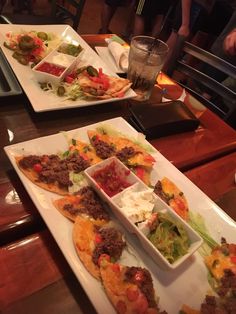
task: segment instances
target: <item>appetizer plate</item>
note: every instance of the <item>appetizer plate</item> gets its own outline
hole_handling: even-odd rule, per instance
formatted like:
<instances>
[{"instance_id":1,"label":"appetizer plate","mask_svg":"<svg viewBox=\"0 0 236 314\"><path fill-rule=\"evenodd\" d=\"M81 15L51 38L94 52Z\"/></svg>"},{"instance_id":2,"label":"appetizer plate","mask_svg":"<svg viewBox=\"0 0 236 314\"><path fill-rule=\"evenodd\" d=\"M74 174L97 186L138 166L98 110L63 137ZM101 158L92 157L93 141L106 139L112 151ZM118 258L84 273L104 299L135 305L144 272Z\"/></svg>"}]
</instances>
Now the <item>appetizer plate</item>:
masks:
<instances>
[{"instance_id":1,"label":"appetizer plate","mask_svg":"<svg viewBox=\"0 0 236 314\"><path fill-rule=\"evenodd\" d=\"M187 258L188 258L202 245L203 241L201 237L181 218L160 198L153 193L155 198L154 207L157 212L164 210L174 221L182 226L187 233L190 244L187 253L179 258L171 264L151 242L135 225L127 216L123 210L118 205L124 192L132 192L132 189L143 192L148 189L146 185L119 160L115 157L111 157L104 160L97 164L91 166L85 170L85 174L88 180L100 196L107 201L117 218L126 228L129 232L135 234L139 239L144 249L153 259L157 265L166 270L171 270L175 269L184 263ZM107 171L108 176L113 171L118 175L118 179L121 178L119 189L113 195L109 196L103 189L102 185L99 184L94 177L94 173L99 173L113 164L112 169ZM106 185L108 185L107 180L106 181ZM104 173L103 175L103 181L104 179Z\"/></svg>"},{"instance_id":2,"label":"appetizer plate","mask_svg":"<svg viewBox=\"0 0 236 314\"><path fill-rule=\"evenodd\" d=\"M12 57L12 51L4 47L3 44L6 39L6 32L12 32L31 31L33 30L52 33L58 36L63 41L74 42L81 45L84 51L81 55L81 61L77 66L92 65L96 68L102 68L104 73L112 76L117 77L116 73L109 68L96 53L69 25L32 25L0 24L0 44L5 55L19 81L30 101L34 111L39 112L73 108L76 107L80 107L103 104L103 103L110 102L120 101L120 98L114 98L103 100L94 100L90 101L79 99L75 101L63 99L54 94L43 91L39 85L30 66L24 66ZM134 97L136 94L130 88L122 99L126 99Z\"/></svg>"},{"instance_id":3,"label":"appetizer plate","mask_svg":"<svg viewBox=\"0 0 236 314\"><path fill-rule=\"evenodd\" d=\"M61 197L41 189L28 180L18 168L15 161L15 156L25 154L49 154L67 150L68 146L67 137L89 142L86 130L94 129L102 123L98 123L81 128L73 130L67 132L67 136L63 133L56 134L12 145L5 147L5 151L25 187L46 223L61 250L94 306L99 314L116 312L107 297L101 284L88 273L76 254L72 240L72 230L73 224L58 212L52 204L52 201ZM123 229L128 245L128 249L123 254L120 262L126 265L133 266L139 266L148 268L152 276L155 290L160 299L160 308L171 314L177 313L183 304L187 304L192 307L198 309L206 294L210 289L207 279L207 270L204 264L203 259L197 251L178 268L170 271L165 271L158 267L143 249L138 239L133 235ZM122 118L117 118L101 122L110 125L130 137L137 140L142 141L152 150L152 154L156 161L152 174L152 184L165 176L174 182L184 193L188 201L190 210L196 213L201 214L212 237L213 237L218 243L223 235L229 242L235 242L236 226L235 222L226 214L209 198L176 168L162 155L143 139L143 136L134 129Z\"/></svg>"}]
</instances>

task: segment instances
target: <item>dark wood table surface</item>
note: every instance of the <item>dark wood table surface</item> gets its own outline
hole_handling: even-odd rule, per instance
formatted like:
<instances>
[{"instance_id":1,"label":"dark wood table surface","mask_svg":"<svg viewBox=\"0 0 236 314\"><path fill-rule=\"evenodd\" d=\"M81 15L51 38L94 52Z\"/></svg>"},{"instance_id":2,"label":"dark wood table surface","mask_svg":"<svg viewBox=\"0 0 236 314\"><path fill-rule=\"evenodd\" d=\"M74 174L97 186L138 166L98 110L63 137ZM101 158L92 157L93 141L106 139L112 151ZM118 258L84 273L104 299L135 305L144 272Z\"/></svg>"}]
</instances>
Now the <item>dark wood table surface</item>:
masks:
<instances>
[{"instance_id":1,"label":"dark wood table surface","mask_svg":"<svg viewBox=\"0 0 236 314\"><path fill-rule=\"evenodd\" d=\"M11 165L2 148L0 154L0 242L1 246L0 257L1 276L0 295L0 312L5 313L96 313L86 295L73 274L45 225ZM215 115L201 105L188 95L186 99L187 104L200 120L201 126L195 131L156 139L151 142L159 151L181 170L208 195L214 200L220 199L226 192L233 191L234 185L231 176L235 173L236 143L236 132ZM41 113L35 113L25 95L15 97L1 98L0 121L1 147L46 135L54 134L62 130L68 130L119 116L128 119L127 101L122 101L96 106ZM164 75L159 78L159 85L166 88L174 100L181 94L182 90ZM105 35L84 35L84 39L93 47L97 45L105 45ZM154 102L161 100L160 89L157 85L150 101ZM235 220L235 211L225 209Z\"/></svg>"}]
</instances>

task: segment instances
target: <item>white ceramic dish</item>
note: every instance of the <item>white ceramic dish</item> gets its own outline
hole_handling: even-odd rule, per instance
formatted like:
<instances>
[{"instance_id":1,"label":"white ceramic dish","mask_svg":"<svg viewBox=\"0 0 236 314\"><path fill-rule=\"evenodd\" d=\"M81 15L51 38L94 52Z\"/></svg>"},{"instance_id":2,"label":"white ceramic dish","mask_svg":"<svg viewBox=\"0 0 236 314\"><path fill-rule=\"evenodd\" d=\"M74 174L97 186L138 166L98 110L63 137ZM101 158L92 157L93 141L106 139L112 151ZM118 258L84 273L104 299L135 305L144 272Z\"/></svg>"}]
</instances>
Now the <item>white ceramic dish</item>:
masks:
<instances>
[{"instance_id":1,"label":"white ceramic dish","mask_svg":"<svg viewBox=\"0 0 236 314\"><path fill-rule=\"evenodd\" d=\"M53 84L59 84L64 78L64 77L75 69L79 61L80 55L76 57L56 51L59 49L57 48L54 50L42 60L36 66L32 68L32 70L37 81L41 83L45 83L49 82ZM47 63L54 67L58 67L64 70L62 72L60 75L56 75L42 71L40 71L40 67L46 63ZM82 53L81 51L81 55L82 57Z\"/></svg>"},{"instance_id":2,"label":"white ceramic dish","mask_svg":"<svg viewBox=\"0 0 236 314\"><path fill-rule=\"evenodd\" d=\"M110 99L89 101L78 99L76 101L66 100L61 98L54 94L45 92L41 90L32 70L29 66L24 66L12 57L12 51L4 47L3 44L6 39L6 33L12 31L12 32L29 31L35 30L40 31L53 33L60 37L64 41L80 44L84 50L81 59L80 65L92 65L96 68L102 68L104 73L113 76L117 76L102 60L96 53L69 25L27 25L4 24L0 24L0 44L5 55L26 94L30 101L34 111L38 112L65 109L103 104L103 103L110 102L120 101L120 98L114 98ZM136 95L133 90L129 89L126 93L123 99L133 98Z\"/></svg>"},{"instance_id":3,"label":"white ceramic dish","mask_svg":"<svg viewBox=\"0 0 236 314\"><path fill-rule=\"evenodd\" d=\"M186 254L171 264L149 240L137 227L122 211L119 205L121 196L125 191L134 189L136 190L143 191L148 188L142 181L131 172L129 170L124 164L115 157L111 157L86 169L85 172L86 177L102 198L106 200L114 212L117 217L127 229L138 237L144 249L162 269L169 270L174 270L185 262L201 245L203 241L199 235L164 202L157 196L155 196L155 200L154 211L158 212L164 210L178 223L183 226L187 233L190 242L190 246ZM110 197L103 189L94 178L95 173L104 169L111 164L115 165L114 169L118 176L130 185L121 191Z\"/></svg>"},{"instance_id":4,"label":"white ceramic dish","mask_svg":"<svg viewBox=\"0 0 236 314\"><path fill-rule=\"evenodd\" d=\"M83 287L94 306L99 314L107 313L112 314L115 312L104 291L100 283L91 276L89 274L78 258L72 243L72 223L59 213L52 205L53 200L60 197L43 190L29 181L17 167L14 156L21 154L28 154L32 153L37 154L48 154L67 150L67 141L65 137L61 132L57 134L39 138L5 147L5 151L22 182L39 211L72 269ZM160 305L161 309L165 309L169 314L176 314L184 303L198 310L201 303L210 287L207 281L207 271L202 258L197 252L190 257L183 265L172 271L165 271L158 267L143 249L139 242L134 236L124 231L129 244L129 250L122 258L121 262L128 265L132 265L145 266L150 270L156 292L160 298ZM152 154L156 161L152 175L152 181L154 182L166 176L175 183L184 193L188 201L191 210L200 214L204 217L208 230L214 239L219 242L223 235L230 242L235 242L236 226L235 222L225 213L208 197L175 167L162 155L158 151L153 148ZM139 134L122 118L117 118L105 121L118 130L127 135L136 139L140 138ZM96 128L98 124L88 126L66 132L70 138L79 138L83 141L88 141L87 130Z\"/></svg>"}]
</instances>

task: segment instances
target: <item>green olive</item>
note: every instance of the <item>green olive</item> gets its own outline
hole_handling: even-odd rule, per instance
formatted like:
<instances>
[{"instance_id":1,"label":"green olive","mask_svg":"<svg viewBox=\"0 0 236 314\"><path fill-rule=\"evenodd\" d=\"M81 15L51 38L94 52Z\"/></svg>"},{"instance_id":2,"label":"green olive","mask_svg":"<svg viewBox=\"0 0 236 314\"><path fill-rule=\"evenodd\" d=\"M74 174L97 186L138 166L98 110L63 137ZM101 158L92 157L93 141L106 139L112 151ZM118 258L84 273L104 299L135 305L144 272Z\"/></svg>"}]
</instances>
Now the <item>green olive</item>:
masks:
<instances>
[{"instance_id":1,"label":"green olive","mask_svg":"<svg viewBox=\"0 0 236 314\"><path fill-rule=\"evenodd\" d=\"M20 63L24 65L28 65L29 61L28 62L28 58L27 58L23 55L19 54L18 52L14 52L12 56Z\"/></svg>"},{"instance_id":2,"label":"green olive","mask_svg":"<svg viewBox=\"0 0 236 314\"><path fill-rule=\"evenodd\" d=\"M40 88L44 90L48 89L47 84L46 82L39 82Z\"/></svg>"},{"instance_id":3,"label":"green olive","mask_svg":"<svg viewBox=\"0 0 236 314\"><path fill-rule=\"evenodd\" d=\"M65 93L65 88L63 86L59 86L57 90L57 95L59 96L63 96Z\"/></svg>"},{"instance_id":4,"label":"green olive","mask_svg":"<svg viewBox=\"0 0 236 314\"><path fill-rule=\"evenodd\" d=\"M3 46L4 44L4 48L5 47L9 49L14 51L15 49L11 47L11 46L6 43L8 42L4 42Z\"/></svg>"},{"instance_id":5,"label":"green olive","mask_svg":"<svg viewBox=\"0 0 236 314\"><path fill-rule=\"evenodd\" d=\"M78 68L76 71L76 72L78 75L84 71L87 70L87 66L85 66Z\"/></svg>"},{"instance_id":6,"label":"green olive","mask_svg":"<svg viewBox=\"0 0 236 314\"><path fill-rule=\"evenodd\" d=\"M35 44L34 40L31 36L25 35L21 37L19 41L19 48L24 51L28 51L33 49L35 48Z\"/></svg>"},{"instance_id":7,"label":"green olive","mask_svg":"<svg viewBox=\"0 0 236 314\"><path fill-rule=\"evenodd\" d=\"M48 36L47 33L43 32L39 32L37 33L37 37L38 37L44 41L48 40Z\"/></svg>"},{"instance_id":8,"label":"green olive","mask_svg":"<svg viewBox=\"0 0 236 314\"><path fill-rule=\"evenodd\" d=\"M95 77L93 76L98 77L98 73L97 69L92 66L87 66L87 72L90 76Z\"/></svg>"}]
</instances>

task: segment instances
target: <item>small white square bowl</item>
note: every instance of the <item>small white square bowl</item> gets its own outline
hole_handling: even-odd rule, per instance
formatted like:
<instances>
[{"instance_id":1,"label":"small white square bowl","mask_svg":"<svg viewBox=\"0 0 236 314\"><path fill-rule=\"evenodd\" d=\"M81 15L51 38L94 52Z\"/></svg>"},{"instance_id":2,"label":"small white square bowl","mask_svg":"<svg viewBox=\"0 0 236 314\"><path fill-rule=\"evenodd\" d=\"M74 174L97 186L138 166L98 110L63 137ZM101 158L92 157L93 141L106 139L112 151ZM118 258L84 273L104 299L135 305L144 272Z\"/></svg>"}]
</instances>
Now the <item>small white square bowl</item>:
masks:
<instances>
[{"instance_id":1,"label":"small white square bowl","mask_svg":"<svg viewBox=\"0 0 236 314\"><path fill-rule=\"evenodd\" d=\"M72 72L76 67L81 54L81 52L77 57L71 56L72 55L62 53L57 51L58 48L54 50L36 65L32 69L36 78L39 83L43 83L48 82L57 85L59 85L61 81L65 78L65 76ZM45 72L39 70L38 68L45 62L50 64L64 69L60 76L55 75Z\"/></svg>"},{"instance_id":2,"label":"small white square bowl","mask_svg":"<svg viewBox=\"0 0 236 314\"><path fill-rule=\"evenodd\" d=\"M57 85L59 85L65 76L65 75L67 68L47 61L47 60L44 59L40 62L32 69L36 78L36 80L40 83L51 83ZM62 73L58 76L47 72L41 71L39 68L45 63L49 64L53 66L59 67L59 68L63 69Z\"/></svg>"},{"instance_id":3,"label":"small white square bowl","mask_svg":"<svg viewBox=\"0 0 236 314\"><path fill-rule=\"evenodd\" d=\"M173 270L181 265L202 245L203 241L201 237L159 197L153 192L154 204L154 212L165 211L169 215L178 223L182 225L186 231L190 242L190 246L186 254L178 259L174 263L170 263L151 242L143 232L129 219L120 206L120 201L123 194L127 191L142 191L151 190L119 160L115 157L112 157L101 162L86 169L85 174L91 184L101 197L108 203L115 215L122 223L129 232L134 234L137 236L146 252L151 256L155 263L165 270ZM94 173L99 170L101 170L113 162L115 163L119 172L124 175L126 180L130 183L129 187L111 197L109 197L93 178Z\"/></svg>"},{"instance_id":4,"label":"small white square bowl","mask_svg":"<svg viewBox=\"0 0 236 314\"><path fill-rule=\"evenodd\" d=\"M127 184L127 186L130 186L140 181L138 177L127 168L120 160L115 157L111 157L109 158L104 160L99 163L94 165L90 167L85 170L85 174L92 185L92 186L96 188L96 189L103 198L110 198L109 196L93 177L96 172L106 168L108 166L113 164L114 162L114 168L116 172L117 175L124 180Z\"/></svg>"}]
</instances>

